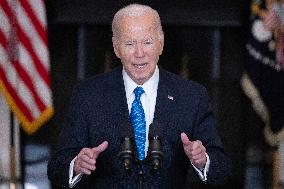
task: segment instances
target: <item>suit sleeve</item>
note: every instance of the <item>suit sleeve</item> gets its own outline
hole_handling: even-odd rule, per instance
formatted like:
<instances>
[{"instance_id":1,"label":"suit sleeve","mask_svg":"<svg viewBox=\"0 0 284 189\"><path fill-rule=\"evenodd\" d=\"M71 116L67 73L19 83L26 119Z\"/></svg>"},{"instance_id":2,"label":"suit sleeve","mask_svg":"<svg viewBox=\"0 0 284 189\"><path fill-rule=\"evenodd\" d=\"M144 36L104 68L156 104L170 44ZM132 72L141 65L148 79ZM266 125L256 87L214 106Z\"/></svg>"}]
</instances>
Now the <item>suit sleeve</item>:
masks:
<instances>
[{"instance_id":1,"label":"suit sleeve","mask_svg":"<svg viewBox=\"0 0 284 189\"><path fill-rule=\"evenodd\" d=\"M231 174L231 161L227 155L224 151L221 141L217 132L216 127L215 121L211 107L209 105L209 99L205 88L202 88L200 95L200 99L198 107L198 111L195 126L194 135L196 139L201 140L203 144L206 148L207 153L210 159L210 164L208 173L207 178L207 183L211 184L216 185L224 184L227 180Z\"/></svg>"},{"instance_id":2,"label":"suit sleeve","mask_svg":"<svg viewBox=\"0 0 284 189\"><path fill-rule=\"evenodd\" d=\"M87 106L85 102L84 103L85 98L83 97L82 92L78 92L76 89L73 95L72 95L70 107L66 117L65 118L64 123L59 136L59 140L55 150L52 154L51 158L48 164L48 177L53 185L57 185L62 186L68 188L69 186L69 169L70 163L76 156L80 151L83 147L87 147L88 143L87 142L87 110Z\"/></svg>"}]
</instances>

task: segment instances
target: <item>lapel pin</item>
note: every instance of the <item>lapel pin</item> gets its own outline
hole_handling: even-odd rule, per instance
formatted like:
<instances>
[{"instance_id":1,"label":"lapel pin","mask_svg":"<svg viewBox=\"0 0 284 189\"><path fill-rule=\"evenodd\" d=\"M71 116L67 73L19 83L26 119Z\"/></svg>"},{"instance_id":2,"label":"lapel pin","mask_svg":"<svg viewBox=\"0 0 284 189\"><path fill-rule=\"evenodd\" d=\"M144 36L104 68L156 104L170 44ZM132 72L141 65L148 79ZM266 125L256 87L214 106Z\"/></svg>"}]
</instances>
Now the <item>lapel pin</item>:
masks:
<instances>
[{"instance_id":1,"label":"lapel pin","mask_svg":"<svg viewBox=\"0 0 284 189\"><path fill-rule=\"evenodd\" d=\"M174 99L173 96L168 95L168 99L173 100Z\"/></svg>"}]
</instances>

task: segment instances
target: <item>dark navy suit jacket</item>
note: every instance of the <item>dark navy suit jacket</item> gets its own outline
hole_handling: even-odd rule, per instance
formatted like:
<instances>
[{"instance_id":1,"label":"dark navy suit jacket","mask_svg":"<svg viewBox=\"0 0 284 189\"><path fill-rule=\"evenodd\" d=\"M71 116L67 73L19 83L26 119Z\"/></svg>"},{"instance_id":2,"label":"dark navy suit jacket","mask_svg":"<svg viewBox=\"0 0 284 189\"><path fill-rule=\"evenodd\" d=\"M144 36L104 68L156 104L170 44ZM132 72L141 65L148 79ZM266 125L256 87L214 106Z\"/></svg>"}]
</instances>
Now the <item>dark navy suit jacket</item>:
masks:
<instances>
[{"instance_id":1,"label":"dark navy suit jacket","mask_svg":"<svg viewBox=\"0 0 284 189\"><path fill-rule=\"evenodd\" d=\"M121 140L119 136L119 129L125 124L129 122L129 114L122 74L122 67L120 66L109 73L103 74L87 80L76 87L71 102L70 109L62 129L59 139L59 144L48 165L48 175L52 183L68 187L69 167L70 162L80 151L83 147L94 147L106 140L110 143L108 149L100 154L97 160L97 169L89 176L84 175L81 181L74 188L99 189L133 189L138 188L138 175L139 167L134 163L131 173L127 173L123 168L121 161L118 156L121 149ZM180 137L181 132L185 132L188 136L190 140L201 140L206 149L210 159L210 166L208 174L208 184L222 184L230 174L230 161L224 152L219 138L215 128L215 121L208 101L208 97L205 89L198 84L192 81L182 79L175 75L160 68L160 77L158 87L154 119L158 126L163 128L163 136L161 140L162 150L165 156L162 162L162 167L157 172L153 172L148 162L148 158L143 162L144 178L143 189L185 189L187 172L190 171L195 172L189 160L184 152L182 143Z\"/></svg>"}]
</instances>

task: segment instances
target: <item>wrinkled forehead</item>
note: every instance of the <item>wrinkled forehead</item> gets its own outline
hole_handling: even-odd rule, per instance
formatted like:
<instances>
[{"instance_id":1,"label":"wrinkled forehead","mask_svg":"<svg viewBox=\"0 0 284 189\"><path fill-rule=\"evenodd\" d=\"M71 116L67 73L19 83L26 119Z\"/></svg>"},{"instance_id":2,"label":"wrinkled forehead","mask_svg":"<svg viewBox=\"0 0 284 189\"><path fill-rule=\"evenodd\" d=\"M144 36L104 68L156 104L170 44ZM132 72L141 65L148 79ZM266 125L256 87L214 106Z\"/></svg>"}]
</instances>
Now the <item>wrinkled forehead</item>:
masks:
<instances>
[{"instance_id":1,"label":"wrinkled forehead","mask_svg":"<svg viewBox=\"0 0 284 189\"><path fill-rule=\"evenodd\" d=\"M152 34L158 33L157 24L154 18L150 16L144 15L146 16L132 17L124 17L119 20L118 25L118 35L121 36L127 35L144 34Z\"/></svg>"}]
</instances>

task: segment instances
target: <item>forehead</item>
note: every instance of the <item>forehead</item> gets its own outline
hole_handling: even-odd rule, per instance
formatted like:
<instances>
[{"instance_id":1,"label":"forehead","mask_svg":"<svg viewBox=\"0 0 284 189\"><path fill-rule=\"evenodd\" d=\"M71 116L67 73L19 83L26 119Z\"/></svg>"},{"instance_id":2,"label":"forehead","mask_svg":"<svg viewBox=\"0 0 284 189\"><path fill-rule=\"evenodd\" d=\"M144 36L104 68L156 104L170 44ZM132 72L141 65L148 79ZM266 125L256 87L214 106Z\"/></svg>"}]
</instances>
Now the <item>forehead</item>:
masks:
<instances>
[{"instance_id":1,"label":"forehead","mask_svg":"<svg viewBox=\"0 0 284 189\"><path fill-rule=\"evenodd\" d=\"M157 29L154 18L152 16L144 15L145 16L133 17L125 17L121 19L120 20L118 25L119 27L118 28L119 32L118 33L119 37L144 37L143 34L146 35L155 35L157 32L158 34Z\"/></svg>"}]
</instances>

